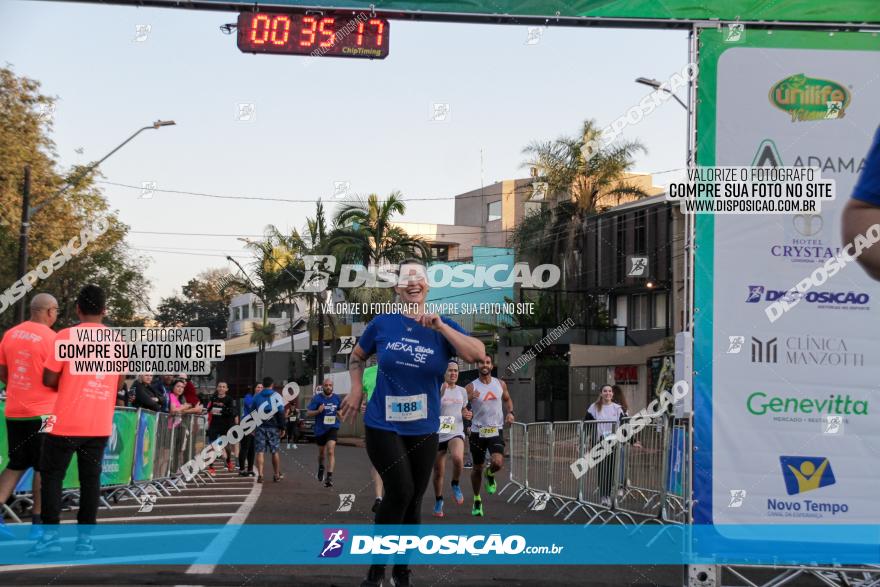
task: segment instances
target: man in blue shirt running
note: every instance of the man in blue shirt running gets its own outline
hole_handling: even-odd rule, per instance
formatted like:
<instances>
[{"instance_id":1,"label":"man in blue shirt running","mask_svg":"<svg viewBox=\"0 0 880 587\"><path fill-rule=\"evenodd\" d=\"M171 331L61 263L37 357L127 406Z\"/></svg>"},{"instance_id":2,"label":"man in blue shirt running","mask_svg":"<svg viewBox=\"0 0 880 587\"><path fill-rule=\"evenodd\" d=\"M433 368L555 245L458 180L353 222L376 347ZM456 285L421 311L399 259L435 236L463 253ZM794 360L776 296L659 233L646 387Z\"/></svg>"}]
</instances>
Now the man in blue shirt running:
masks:
<instances>
[{"instance_id":1,"label":"man in blue shirt running","mask_svg":"<svg viewBox=\"0 0 880 587\"><path fill-rule=\"evenodd\" d=\"M340 426L337 412L341 403L340 397L333 393L333 380L327 377L323 383L322 388L314 395L307 408L307 417L315 417L315 427L314 431L316 443L319 449L318 461L319 465L317 476L319 481L324 481L324 487L332 487L332 479L335 463L335 449L337 438L337 432ZM327 453L328 465L325 478L325 452Z\"/></svg>"},{"instance_id":2,"label":"man in blue shirt running","mask_svg":"<svg viewBox=\"0 0 880 587\"><path fill-rule=\"evenodd\" d=\"M858 235L865 235L870 227L880 223L880 128L878 128L869 151L866 157L865 164L854 190L851 199L844 210L842 218L843 241L844 245L852 243ZM880 281L880 246L870 246L863 249L857 261L873 279Z\"/></svg>"}]
</instances>

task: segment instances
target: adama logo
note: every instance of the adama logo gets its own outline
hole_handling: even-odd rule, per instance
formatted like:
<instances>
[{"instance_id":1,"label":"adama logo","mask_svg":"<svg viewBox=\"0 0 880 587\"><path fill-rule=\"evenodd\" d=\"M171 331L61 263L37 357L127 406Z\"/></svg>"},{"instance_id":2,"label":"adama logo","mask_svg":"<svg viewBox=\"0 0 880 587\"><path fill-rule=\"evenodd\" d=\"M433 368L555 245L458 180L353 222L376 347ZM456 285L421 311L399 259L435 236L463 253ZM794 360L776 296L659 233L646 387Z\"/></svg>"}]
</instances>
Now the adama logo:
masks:
<instances>
[{"instance_id":1,"label":"adama logo","mask_svg":"<svg viewBox=\"0 0 880 587\"><path fill-rule=\"evenodd\" d=\"M803 74L796 74L781 80L772 86L769 95L770 102L778 108L790 114L793 122L800 121L843 118L851 99L850 92L842 85L833 81L807 77Z\"/></svg>"}]
</instances>

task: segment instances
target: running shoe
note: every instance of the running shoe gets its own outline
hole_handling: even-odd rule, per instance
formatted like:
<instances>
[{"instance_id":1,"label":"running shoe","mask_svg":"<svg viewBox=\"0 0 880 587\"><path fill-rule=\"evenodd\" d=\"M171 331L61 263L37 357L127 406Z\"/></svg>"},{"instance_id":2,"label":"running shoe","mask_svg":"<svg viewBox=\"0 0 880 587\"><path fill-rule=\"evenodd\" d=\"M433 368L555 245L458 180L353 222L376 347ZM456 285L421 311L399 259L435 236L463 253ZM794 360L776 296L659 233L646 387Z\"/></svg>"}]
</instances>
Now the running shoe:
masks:
<instances>
[{"instance_id":1,"label":"running shoe","mask_svg":"<svg viewBox=\"0 0 880 587\"><path fill-rule=\"evenodd\" d=\"M323 465L319 465L318 471L317 474L317 479L322 482L324 478L324 474L325 470Z\"/></svg>"},{"instance_id":2,"label":"running shoe","mask_svg":"<svg viewBox=\"0 0 880 587\"><path fill-rule=\"evenodd\" d=\"M472 516L478 516L483 517L484 515L482 503L481 499L475 498L473 503Z\"/></svg>"},{"instance_id":3,"label":"running shoe","mask_svg":"<svg viewBox=\"0 0 880 587\"><path fill-rule=\"evenodd\" d=\"M207 471L210 476L214 476L216 475L216 471L214 467L213 466L209 466Z\"/></svg>"},{"instance_id":4,"label":"running shoe","mask_svg":"<svg viewBox=\"0 0 880 587\"><path fill-rule=\"evenodd\" d=\"M61 542L57 531L46 532L42 538L29 550L27 552L27 556L32 557L38 557L50 554L60 553L62 549Z\"/></svg>"},{"instance_id":5,"label":"running shoe","mask_svg":"<svg viewBox=\"0 0 880 587\"><path fill-rule=\"evenodd\" d=\"M234 472L235 468L233 463L230 459L230 461L227 461L227 465L226 465L228 473L229 472Z\"/></svg>"},{"instance_id":6,"label":"running shoe","mask_svg":"<svg viewBox=\"0 0 880 587\"><path fill-rule=\"evenodd\" d=\"M610 508L612 503L611 498L609 497L603 497L601 501L603 507Z\"/></svg>"},{"instance_id":7,"label":"running shoe","mask_svg":"<svg viewBox=\"0 0 880 587\"><path fill-rule=\"evenodd\" d=\"M491 468L487 467L485 472L487 493L491 495L496 493L497 488L497 484L495 479L495 475L491 472Z\"/></svg>"},{"instance_id":8,"label":"running shoe","mask_svg":"<svg viewBox=\"0 0 880 587\"><path fill-rule=\"evenodd\" d=\"M442 498L436 498L435 505L432 516L440 518L444 517L443 508L444 502Z\"/></svg>"},{"instance_id":9,"label":"running shoe","mask_svg":"<svg viewBox=\"0 0 880 587\"><path fill-rule=\"evenodd\" d=\"M460 487L457 483L452 486L455 501L458 505L462 505L464 501L464 497Z\"/></svg>"},{"instance_id":10,"label":"running shoe","mask_svg":"<svg viewBox=\"0 0 880 587\"><path fill-rule=\"evenodd\" d=\"M79 536L74 548L74 555L79 556L93 556L97 554L97 551L91 538L87 536Z\"/></svg>"},{"instance_id":11,"label":"running shoe","mask_svg":"<svg viewBox=\"0 0 880 587\"><path fill-rule=\"evenodd\" d=\"M239 477L246 477L248 476L248 472L245 470L240 470L238 474Z\"/></svg>"},{"instance_id":12,"label":"running shoe","mask_svg":"<svg viewBox=\"0 0 880 587\"><path fill-rule=\"evenodd\" d=\"M465 462L463 466L463 468L468 469L472 469L473 465L472 459L468 456L465 460Z\"/></svg>"},{"instance_id":13,"label":"running shoe","mask_svg":"<svg viewBox=\"0 0 880 587\"><path fill-rule=\"evenodd\" d=\"M249 470L247 473L247 476L252 477L256 476L254 472Z\"/></svg>"},{"instance_id":14,"label":"running shoe","mask_svg":"<svg viewBox=\"0 0 880 587\"><path fill-rule=\"evenodd\" d=\"M396 571L392 572L391 585L393 587L411 587L412 585L410 580L412 571L409 569L404 570Z\"/></svg>"},{"instance_id":15,"label":"running shoe","mask_svg":"<svg viewBox=\"0 0 880 587\"><path fill-rule=\"evenodd\" d=\"M263 476L261 475L257 477L256 482L259 483L263 483Z\"/></svg>"},{"instance_id":16,"label":"running shoe","mask_svg":"<svg viewBox=\"0 0 880 587\"><path fill-rule=\"evenodd\" d=\"M333 483L331 477L328 475L324 483L324 487L328 488L333 486Z\"/></svg>"},{"instance_id":17,"label":"running shoe","mask_svg":"<svg viewBox=\"0 0 880 587\"><path fill-rule=\"evenodd\" d=\"M376 498L373 505L371 509L372 513L376 513L382 502L382 498Z\"/></svg>"}]
</instances>

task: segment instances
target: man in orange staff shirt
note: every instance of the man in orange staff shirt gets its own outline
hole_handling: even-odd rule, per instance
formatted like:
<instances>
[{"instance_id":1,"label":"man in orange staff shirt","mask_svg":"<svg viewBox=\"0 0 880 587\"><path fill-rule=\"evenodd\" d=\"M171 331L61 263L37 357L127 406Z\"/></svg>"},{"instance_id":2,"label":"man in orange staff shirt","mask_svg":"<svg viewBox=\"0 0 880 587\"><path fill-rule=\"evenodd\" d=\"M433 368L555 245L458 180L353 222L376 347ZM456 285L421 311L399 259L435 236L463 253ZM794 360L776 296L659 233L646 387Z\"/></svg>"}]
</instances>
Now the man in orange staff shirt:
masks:
<instances>
[{"instance_id":1,"label":"man in orange staff shirt","mask_svg":"<svg viewBox=\"0 0 880 587\"><path fill-rule=\"evenodd\" d=\"M79 510L77 516L80 531L73 554L84 556L93 555L95 551L89 532L96 520L100 497L100 480L104 450L111 432L117 392L123 375L116 373L71 373L71 362L59 361L54 350L44 365L43 384L58 390L53 413L44 427L45 435L41 462L42 482L42 516L45 534L29 553L33 556L61 552L61 544L57 530L51 532L48 526L60 524L60 516L63 479L73 455L77 453L80 490ZM77 299L77 313L81 323L72 328L107 328L102 323L106 305L106 296L98 285L87 285L80 292ZM55 342L72 340L72 329L68 327L58 333Z\"/></svg>"},{"instance_id":2,"label":"man in orange staff shirt","mask_svg":"<svg viewBox=\"0 0 880 587\"><path fill-rule=\"evenodd\" d=\"M43 385L42 380L43 364L54 352L53 346L56 333L51 328L58 318L58 302L53 296L40 292L30 302L30 319L8 330L0 342L0 378L7 386L7 394L5 414L9 454L9 462L0 477L0 504L9 498L23 474L30 468L34 468L32 520L34 524L40 524L40 477L39 470L42 441L41 427L43 419L53 412L56 396L55 391ZM0 516L0 529L4 525Z\"/></svg>"}]
</instances>

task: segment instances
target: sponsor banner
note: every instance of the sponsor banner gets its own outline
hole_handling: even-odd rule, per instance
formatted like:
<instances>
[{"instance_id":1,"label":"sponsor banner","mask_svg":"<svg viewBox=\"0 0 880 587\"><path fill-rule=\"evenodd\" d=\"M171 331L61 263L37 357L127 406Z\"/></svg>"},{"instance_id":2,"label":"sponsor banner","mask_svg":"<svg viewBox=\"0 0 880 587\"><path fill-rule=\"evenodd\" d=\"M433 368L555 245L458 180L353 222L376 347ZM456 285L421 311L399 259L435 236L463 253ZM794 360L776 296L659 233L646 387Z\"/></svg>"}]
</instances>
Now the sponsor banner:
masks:
<instances>
[{"instance_id":1,"label":"sponsor banner","mask_svg":"<svg viewBox=\"0 0 880 587\"><path fill-rule=\"evenodd\" d=\"M101 486L128 485L131 481L137 431L137 410L130 408L116 408L113 419L111 433L103 456L100 482ZM78 456L74 453L65 475L63 485L64 489L79 488L78 465Z\"/></svg>"},{"instance_id":2,"label":"sponsor banner","mask_svg":"<svg viewBox=\"0 0 880 587\"><path fill-rule=\"evenodd\" d=\"M736 45L726 42L723 31L701 30L698 124L698 165L719 167L747 165L778 168L820 168L823 177L836 181L838 199L823 202L820 214L698 216L695 270L695 463L695 522L720 524L880 524L876 471L880 465L880 418L874 405L880 369L876 348L880 285L851 263L820 286L802 293L791 288L841 249L841 214L860 171L879 121L880 85L873 83L880 66L880 38L862 34L775 31L773 35L752 34ZM797 303L771 323L765 308L783 302Z\"/></svg>"},{"instance_id":3,"label":"sponsor banner","mask_svg":"<svg viewBox=\"0 0 880 587\"><path fill-rule=\"evenodd\" d=\"M141 410L139 414L134 458L133 481L150 481L153 477L153 465L155 458L155 451L157 420L157 413L146 410Z\"/></svg>"},{"instance_id":4,"label":"sponsor banner","mask_svg":"<svg viewBox=\"0 0 880 587\"><path fill-rule=\"evenodd\" d=\"M424 524L417 526L327 525L217 525L189 524L182 526L135 524L98 524L91 535L99 554L91 557L74 557L72 553L77 526L62 524L58 529L63 547L62 552L41 557L40 564L158 564L200 564L267 565L354 565L407 563L413 565L504 565L733 564L880 563L880 530L876 526L770 525L740 526L729 529L738 538L754 538L749 541L727 539L711 526L600 526L519 524L488 527L484 525ZM0 550L0 564L20 564L32 542L27 540L30 525L11 525L6 527L19 537ZM291 535L298 537L294 548L277 549L277 545L289 543ZM780 547L777 540L798 540Z\"/></svg>"},{"instance_id":5,"label":"sponsor banner","mask_svg":"<svg viewBox=\"0 0 880 587\"><path fill-rule=\"evenodd\" d=\"M416 0L385 0L379 4L372 0L347 0L341 3L316 2L312 0L269 0L260 3L261 7L306 7L338 5L344 8L372 13L373 9L398 13L476 15L504 15L554 17L594 17L606 19L689 20L728 20L737 23L741 20L802 22L863 23L880 22L880 9L875 0L837 0L832 3L819 3L814 0L778 0L771 2L758 2L751 0L662 0L572 0L563 4L546 0L449 0L439 3ZM215 6L219 9L238 5L245 9L253 7L253 0L194 0L191 4ZM731 43L747 37L740 26L723 30Z\"/></svg>"}]
</instances>

